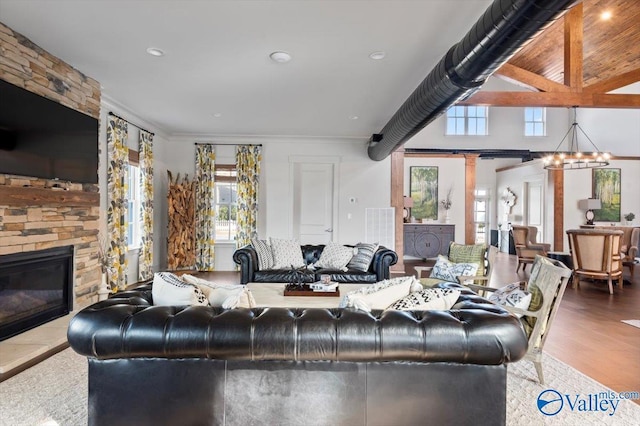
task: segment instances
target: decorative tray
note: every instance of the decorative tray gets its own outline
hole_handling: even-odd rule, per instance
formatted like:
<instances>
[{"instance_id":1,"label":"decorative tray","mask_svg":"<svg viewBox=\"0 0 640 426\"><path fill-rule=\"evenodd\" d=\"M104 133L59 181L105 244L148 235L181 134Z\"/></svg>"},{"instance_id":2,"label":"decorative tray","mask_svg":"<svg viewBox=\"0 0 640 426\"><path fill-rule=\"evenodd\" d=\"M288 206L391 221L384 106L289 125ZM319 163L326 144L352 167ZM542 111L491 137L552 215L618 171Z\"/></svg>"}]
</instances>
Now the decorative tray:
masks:
<instances>
[{"instance_id":1,"label":"decorative tray","mask_svg":"<svg viewBox=\"0 0 640 426\"><path fill-rule=\"evenodd\" d=\"M286 284L284 291L284 296L305 296L328 297L340 297L340 292L337 286L335 291L314 291L309 284L305 284L300 286L293 284Z\"/></svg>"}]
</instances>

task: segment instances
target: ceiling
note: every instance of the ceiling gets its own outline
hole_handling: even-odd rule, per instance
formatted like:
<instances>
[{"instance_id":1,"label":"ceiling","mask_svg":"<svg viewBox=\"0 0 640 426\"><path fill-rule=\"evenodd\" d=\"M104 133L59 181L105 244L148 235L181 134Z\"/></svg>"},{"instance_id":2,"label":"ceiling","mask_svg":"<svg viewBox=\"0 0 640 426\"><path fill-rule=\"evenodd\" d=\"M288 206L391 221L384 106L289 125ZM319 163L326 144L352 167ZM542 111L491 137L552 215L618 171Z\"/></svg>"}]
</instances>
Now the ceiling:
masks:
<instances>
[{"instance_id":1,"label":"ceiling","mask_svg":"<svg viewBox=\"0 0 640 426\"><path fill-rule=\"evenodd\" d=\"M222 135L273 135L364 138L378 132L450 47L462 38L492 1L488 0L338 1L252 1L140 0L136 1L76 0L0 0L0 21L102 84L104 99L129 110L167 134ZM638 26L640 2L632 0L590 0L585 3L585 14L594 15L604 8L612 8L615 30L605 30L594 20L585 19L584 83L593 82L610 74L640 69L640 47ZM536 42L530 44L511 60L514 65L562 83L562 24L559 20ZM268 54L280 50L290 53L293 60L284 64L271 61ZM164 50L165 56L155 57L145 53L150 46ZM370 53L384 50L386 56L380 60L369 59ZM631 33L636 43L620 42ZM595 36L585 34L593 29Z\"/></svg>"}]
</instances>

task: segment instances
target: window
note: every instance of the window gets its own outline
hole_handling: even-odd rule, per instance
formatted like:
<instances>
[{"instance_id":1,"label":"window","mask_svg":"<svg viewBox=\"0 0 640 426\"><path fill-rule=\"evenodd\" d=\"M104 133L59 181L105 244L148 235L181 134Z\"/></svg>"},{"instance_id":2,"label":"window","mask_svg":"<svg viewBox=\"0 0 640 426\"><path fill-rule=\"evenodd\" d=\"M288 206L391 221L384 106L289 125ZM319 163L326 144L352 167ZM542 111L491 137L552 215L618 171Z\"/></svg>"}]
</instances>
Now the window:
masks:
<instances>
[{"instance_id":1,"label":"window","mask_svg":"<svg viewBox=\"0 0 640 426\"><path fill-rule=\"evenodd\" d=\"M524 110L525 136L546 136L546 109L542 107L525 107Z\"/></svg>"},{"instance_id":2,"label":"window","mask_svg":"<svg viewBox=\"0 0 640 426\"><path fill-rule=\"evenodd\" d=\"M487 243L488 239L487 237L489 216L489 206L490 194L488 189L478 189L475 191L474 208L474 221L475 243L478 244Z\"/></svg>"},{"instance_id":3,"label":"window","mask_svg":"<svg viewBox=\"0 0 640 426\"><path fill-rule=\"evenodd\" d=\"M236 236L237 202L237 190L236 171L234 165L216 165L215 174L215 189L216 233L215 238L216 242L225 241L235 241Z\"/></svg>"},{"instance_id":4,"label":"window","mask_svg":"<svg viewBox=\"0 0 640 426\"><path fill-rule=\"evenodd\" d=\"M488 135L488 127L487 123L488 117L488 107L482 106L452 106L447 111L447 122L446 135Z\"/></svg>"},{"instance_id":5,"label":"window","mask_svg":"<svg viewBox=\"0 0 640 426\"><path fill-rule=\"evenodd\" d=\"M141 199L140 176L140 170L138 166L138 152L130 150L129 153L127 199L127 232L126 236L128 249L130 250L139 248L141 244Z\"/></svg>"}]
</instances>

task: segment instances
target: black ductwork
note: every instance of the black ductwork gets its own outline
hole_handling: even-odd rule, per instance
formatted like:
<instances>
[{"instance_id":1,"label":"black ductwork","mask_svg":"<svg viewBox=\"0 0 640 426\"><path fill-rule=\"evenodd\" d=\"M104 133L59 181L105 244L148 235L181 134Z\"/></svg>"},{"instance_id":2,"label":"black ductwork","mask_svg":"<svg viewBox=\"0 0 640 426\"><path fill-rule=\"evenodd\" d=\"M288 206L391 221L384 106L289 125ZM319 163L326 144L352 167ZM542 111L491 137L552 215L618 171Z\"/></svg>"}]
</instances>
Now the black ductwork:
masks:
<instances>
[{"instance_id":1,"label":"black ductwork","mask_svg":"<svg viewBox=\"0 0 640 426\"><path fill-rule=\"evenodd\" d=\"M375 134L370 141L368 152L370 158L377 161L383 160L395 150L451 106L476 92L490 75L507 61L539 32L560 17L576 0L495 0L461 41L452 47L403 104L379 133ZM376 142L380 135L382 139Z\"/></svg>"}]
</instances>

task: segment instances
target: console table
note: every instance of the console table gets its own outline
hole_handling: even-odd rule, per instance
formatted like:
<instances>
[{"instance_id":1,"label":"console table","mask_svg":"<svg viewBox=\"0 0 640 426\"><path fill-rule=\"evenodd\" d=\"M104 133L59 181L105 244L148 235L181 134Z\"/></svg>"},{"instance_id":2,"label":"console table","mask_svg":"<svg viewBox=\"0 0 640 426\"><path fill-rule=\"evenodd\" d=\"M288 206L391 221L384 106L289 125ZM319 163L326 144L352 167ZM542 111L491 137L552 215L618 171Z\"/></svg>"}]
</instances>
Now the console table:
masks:
<instances>
[{"instance_id":1,"label":"console table","mask_svg":"<svg viewBox=\"0 0 640 426\"><path fill-rule=\"evenodd\" d=\"M455 225L449 224L404 224L404 255L416 257L424 259L433 258L440 254L447 255L449 245L455 238Z\"/></svg>"}]
</instances>

